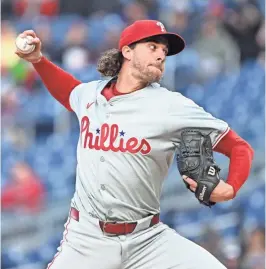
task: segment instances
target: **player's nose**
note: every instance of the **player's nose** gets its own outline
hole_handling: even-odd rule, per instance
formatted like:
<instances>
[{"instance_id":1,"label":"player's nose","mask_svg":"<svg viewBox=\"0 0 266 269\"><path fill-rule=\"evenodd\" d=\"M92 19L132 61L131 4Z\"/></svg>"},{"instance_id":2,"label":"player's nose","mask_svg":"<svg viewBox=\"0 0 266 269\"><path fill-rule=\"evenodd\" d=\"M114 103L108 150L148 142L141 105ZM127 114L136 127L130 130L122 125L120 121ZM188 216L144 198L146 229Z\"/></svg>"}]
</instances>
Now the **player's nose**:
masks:
<instances>
[{"instance_id":1,"label":"player's nose","mask_svg":"<svg viewBox=\"0 0 266 269\"><path fill-rule=\"evenodd\" d=\"M162 62L164 62L166 58L166 55L164 49L158 49L157 52L157 56L156 54L157 58L156 60Z\"/></svg>"}]
</instances>

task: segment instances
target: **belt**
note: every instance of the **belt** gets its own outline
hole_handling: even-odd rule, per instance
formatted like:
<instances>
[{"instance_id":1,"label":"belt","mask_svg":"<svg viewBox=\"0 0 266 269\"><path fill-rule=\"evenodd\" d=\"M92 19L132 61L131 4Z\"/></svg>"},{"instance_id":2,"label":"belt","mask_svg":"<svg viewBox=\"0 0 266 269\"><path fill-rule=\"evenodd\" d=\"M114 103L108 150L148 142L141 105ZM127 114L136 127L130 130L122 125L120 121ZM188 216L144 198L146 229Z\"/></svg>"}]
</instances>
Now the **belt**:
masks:
<instances>
[{"instance_id":1,"label":"belt","mask_svg":"<svg viewBox=\"0 0 266 269\"><path fill-rule=\"evenodd\" d=\"M124 235L132 233L136 227L138 223L139 222L109 222L99 221L99 223L101 230L105 233L119 235ZM158 223L159 223L159 214L155 214L151 219L149 227L151 227Z\"/></svg>"},{"instance_id":2,"label":"belt","mask_svg":"<svg viewBox=\"0 0 266 269\"><path fill-rule=\"evenodd\" d=\"M99 225L102 231L105 233L117 235L124 235L132 233L136 227L138 223L137 221L133 222L115 222L103 221L99 220ZM79 221L79 211L76 209L72 207L70 211L70 216L74 219L78 221ZM159 215L160 214L155 214L151 219L149 227L151 227L159 223L160 220Z\"/></svg>"}]
</instances>

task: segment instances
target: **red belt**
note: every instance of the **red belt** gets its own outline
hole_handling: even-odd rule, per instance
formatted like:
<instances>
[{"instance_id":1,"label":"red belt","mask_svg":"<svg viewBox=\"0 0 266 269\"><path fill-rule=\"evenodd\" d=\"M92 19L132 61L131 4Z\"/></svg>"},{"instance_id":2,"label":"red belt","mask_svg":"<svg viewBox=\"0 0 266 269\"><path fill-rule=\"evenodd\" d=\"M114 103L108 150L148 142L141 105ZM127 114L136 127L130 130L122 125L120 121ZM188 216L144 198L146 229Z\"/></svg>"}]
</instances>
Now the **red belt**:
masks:
<instances>
[{"instance_id":1,"label":"red belt","mask_svg":"<svg viewBox=\"0 0 266 269\"><path fill-rule=\"evenodd\" d=\"M118 235L122 235L129 234L133 232L137 225L137 222L122 222L124 223L118 222L109 222L99 221L99 224L102 231L106 233ZM159 223L159 214L157 214L152 217L149 227L151 227L158 223Z\"/></svg>"},{"instance_id":2,"label":"red belt","mask_svg":"<svg viewBox=\"0 0 266 269\"><path fill-rule=\"evenodd\" d=\"M99 220L99 225L102 231L105 233L117 235L123 235L128 234L133 232L137 225L137 222L122 222L124 223L118 222L107 222ZM74 219L78 221L79 221L79 211L74 208L71 208L70 212L70 216ZM155 214L151 219L149 227L151 227L159 223L159 214Z\"/></svg>"}]
</instances>

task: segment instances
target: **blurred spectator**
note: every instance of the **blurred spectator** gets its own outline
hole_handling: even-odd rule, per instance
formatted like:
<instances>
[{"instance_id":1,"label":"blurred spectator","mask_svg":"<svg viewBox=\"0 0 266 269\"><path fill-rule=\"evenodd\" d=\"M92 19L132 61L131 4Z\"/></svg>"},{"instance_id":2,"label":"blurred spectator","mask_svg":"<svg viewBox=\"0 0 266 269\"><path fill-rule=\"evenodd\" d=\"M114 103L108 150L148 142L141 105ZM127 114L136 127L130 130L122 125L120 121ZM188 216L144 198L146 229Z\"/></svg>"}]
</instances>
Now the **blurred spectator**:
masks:
<instances>
[{"instance_id":1,"label":"blurred spectator","mask_svg":"<svg viewBox=\"0 0 266 269\"><path fill-rule=\"evenodd\" d=\"M77 14L86 17L90 15L95 12L97 12L100 10L103 12L112 12L120 8L120 1L118 0L107 1L105 0L85 0L87 1L81 0L75 0L74 4L73 5L73 0L60 0L60 13L63 14Z\"/></svg>"},{"instance_id":2,"label":"blurred spectator","mask_svg":"<svg viewBox=\"0 0 266 269\"><path fill-rule=\"evenodd\" d=\"M140 1L145 7L147 11L148 17L148 18L153 19L158 19L160 9L159 11L159 8L158 1L150 0L146 0L144 1Z\"/></svg>"},{"instance_id":3,"label":"blurred spectator","mask_svg":"<svg viewBox=\"0 0 266 269\"><path fill-rule=\"evenodd\" d=\"M188 26L189 17L189 13L187 8L182 9L178 8L174 8L171 12L170 10L170 17L169 15L169 11L168 14L167 24L171 32L176 32L182 36L187 42L187 40L183 34L184 33L185 33Z\"/></svg>"},{"instance_id":4,"label":"blurred spectator","mask_svg":"<svg viewBox=\"0 0 266 269\"><path fill-rule=\"evenodd\" d=\"M133 23L137 20L149 19L149 17L148 12L146 7L141 1L137 1L133 2L132 0L132 2L124 6L123 11L124 18L127 24L129 25Z\"/></svg>"},{"instance_id":5,"label":"blurred spectator","mask_svg":"<svg viewBox=\"0 0 266 269\"><path fill-rule=\"evenodd\" d=\"M14 153L15 150L16 154L20 153L18 152L24 152L28 148L32 141L31 140L31 134L32 130L29 128L25 128L17 126L19 125L14 125L14 121L10 120L6 125L4 120L3 127L4 127L2 133L2 140L3 142L8 144L9 148L9 153Z\"/></svg>"},{"instance_id":6,"label":"blurred spectator","mask_svg":"<svg viewBox=\"0 0 266 269\"><path fill-rule=\"evenodd\" d=\"M44 188L38 177L29 166L29 165L23 162L18 162L12 167L11 172L11 176L10 181L2 190L2 194L1 199L2 209L6 211L22 211L32 213L38 212L40 210L43 203L44 193Z\"/></svg>"},{"instance_id":7,"label":"blurred spectator","mask_svg":"<svg viewBox=\"0 0 266 269\"><path fill-rule=\"evenodd\" d=\"M240 266L241 246L239 238L230 237L224 240L220 250L222 254L223 252L224 258L224 265L225 265L227 269L240 269L239 266Z\"/></svg>"},{"instance_id":8,"label":"blurred spectator","mask_svg":"<svg viewBox=\"0 0 266 269\"><path fill-rule=\"evenodd\" d=\"M18 108L18 101L16 93L13 89L11 85L10 84L10 89L6 89L7 93L5 94L1 94L1 108L2 118L7 116L10 115L14 115Z\"/></svg>"},{"instance_id":9,"label":"blurred spectator","mask_svg":"<svg viewBox=\"0 0 266 269\"><path fill-rule=\"evenodd\" d=\"M265 51L262 51L259 55L257 59L257 62L263 67L261 68L265 68Z\"/></svg>"},{"instance_id":10,"label":"blurred spectator","mask_svg":"<svg viewBox=\"0 0 266 269\"><path fill-rule=\"evenodd\" d=\"M245 254L243 260L243 269L264 269L265 267L265 229L256 229L250 234L248 236L246 244L246 249Z\"/></svg>"},{"instance_id":11,"label":"blurred spectator","mask_svg":"<svg viewBox=\"0 0 266 269\"><path fill-rule=\"evenodd\" d=\"M224 1L216 0L212 0L208 2L207 11L208 14L212 16L216 17L220 19L224 16L225 9L225 5Z\"/></svg>"},{"instance_id":12,"label":"blurred spectator","mask_svg":"<svg viewBox=\"0 0 266 269\"><path fill-rule=\"evenodd\" d=\"M207 250L213 255L217 258L225 265L227 269L239 269L239 264L240 248L236 242L230 242L230 240L225 240L219 235L217 231L213 230L215 228L207 227L199 243L203 248Z\"/></svg>"},{"instance_id":13,"label":"blurred spectator","mask_svg":"<svg viewBox=\"0 0 266 269\"><path fill-rule=\"evenodd\" d=\"M260 28L256 36L256 41L260 48L260 52L257 58L258 62L261 63L262 66L265 67L265 23L264 21Z\"/></svg>"},{"instance_id":14,"label":"blurred spectator","mask_svg":"<svg viewBox=\"0 0 266 269\"><path fill-rule=\"evenodd\" d=\"M200 16L198 13L191 11L190 5L189 1L184 0L182 1L171 1L171 8L166 10L165 11L160 13L160 19L166 23L167 29L169 32L173 32L177 33L183 37L186 42L187 45L191 45L195 38L196 34L199 30L200 24Z\"/></svg>"},{"instance_id":15,"label":"blurred spectator","mask_svg":"<svg viewBox=\"0 0 266 269\"><path fill-rule=\"evenodd\" d=\"M55 45L52 41L52 34L51 23L48 22L50 21L44 21L37 23L34 27L34 29L35 31L42 43L42 53L48 58L54 61L57 50L56 43Z\"/></svg>"},{"instance_id":16,"label":"blurred spectator","mask_svg":"<svg viewBox=\"0 0 266 269\"><path fill-rule=\"evenodd\" d=\"M15 48L15 44L14 40L16 39L16 31L14 27L10 21L2 21L1 28L1 71L4 72L8 69L13 67L19 62L19 58L17 56L14 52L16 47Z\"/></svg>"},{"instance_id":17,"label":"blurred spectator","mask_svg":"<svg viewBox=\"0 0 266 269\"><path fill-rule=\"evenodd\" d=\"M35 82L36 83L38 78L36 73L31 64L28 63L20 59L18 63L11 68L9 69L10 75L11 73L12 78L16 85L22 86L24 91L30 92L34 91Z\"/></svg>"},{"instance_id":18,"label":"blurred spectator","mask_svg":"<svg viewBox=\"0 0 266 269\"><path fill-rule=\"evenodd\" d=\"M231 72L239 68L239 52L237 46L230 36L224 30L217 19L217 18L211 16L207 16L203 24L198 38L193 47L197 50L200 56L200 63L199 78L205 80L211 78L217 75L221 72Z\"/></svg>"},{"instance_id":19,"label":"blurred spectator","mask_svg":"<svg viewBox=\"0 0 266 269\"><path fill-rule=\"evenodd\" d=\"M225 258L222 253L221 251L222 243L221 244L222 239L217 232L210 227L206 227L205 231L202 237L201 236L200 244L202 247L208 251L213 255L220 261L224 264L225 262Z\"/></svg>"},{"instance_id":20,"label":"blurred spectator","mask_svg":"<svg viewBox=\"0 0 266 269\"><path fill-rule=\"evenodd\" d=\"M59 7L59 1L57 0L15 0L13 6L14 13L18 16L25 17L31 19L36 16L40 15L49 16L53 16L57 15Z\"/></svg>"},{"instance_id":21,"label":"blurred spectator","mask_svg":"<svg viewBox=\"0 0 266 269\"><path fill-rule=\"evenodd\" d=\"M9 0L2 0L1 3L1 20L5 20L8 19L13 16L12 9L12 2Z\"/></svg>"},{"instance_id":22,"label":"blurred spectator","mask_svg":"<svg viewBox=\"0 0 266 269\"><path fill-rule=\"evenodd\" d=\"M99 55L100 54L104 51L109 50L107 49L117 48L121 32L120 29L111 28L111 29L107 31L104 37L104 41L102 45L100 47L98 51Z\"/></svg>"},{"instance_id":23,"label":"blurred spectator","mask_svg":"<svg viewBox=\"0 0 266 269\"><path fill-rule=\"evenodd\" d=\"M88 66L90 62L90 55L87 47L88 33L88 28L84 21L79 21L72 24L69 30L66 34L65 40L62 49L58 52L57 59L67 70L78 70L84 68Z\"/></svg>"},{"instance_id":24,"label":"blurred spectator","mask_svg":"<svg viewBox=\"0 0 266 269\"><path fill-rule=\"evenodd\" d=\"M255 58L257 58L262 50L264 50L264 46L262 38L258 37L257 35L262 26L263 18L259 11L255 5L248 3L246 3L234 10L230 10L226 12L224 20L224 24L227 30L232 36L236 41L240 49L241 62ZM263 37L263 35L261 32L260 36Z\"/></svg>"}]
</instances>

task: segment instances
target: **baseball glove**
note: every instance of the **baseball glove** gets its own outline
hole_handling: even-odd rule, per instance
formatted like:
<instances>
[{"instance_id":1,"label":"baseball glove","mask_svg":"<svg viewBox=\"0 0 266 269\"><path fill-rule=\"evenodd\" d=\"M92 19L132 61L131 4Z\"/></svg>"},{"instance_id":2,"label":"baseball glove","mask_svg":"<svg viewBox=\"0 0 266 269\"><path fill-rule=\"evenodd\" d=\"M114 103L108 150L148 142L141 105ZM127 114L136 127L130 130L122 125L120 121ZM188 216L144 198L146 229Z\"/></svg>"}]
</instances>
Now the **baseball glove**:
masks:
<instances>
[{"instance_id":1,"label":"baseball glove","mask_svg":"<svg viewBox=\"0 0 266 269\"><path fill-rule=\"evenodd\" d=\"M197 187L195 191L195 195L199 202L206 206L210 207L214 205L214 202L210 201L210 197L213 191L220 181L219 173L220 169L214 161L211 140L209 135L204 135L199 131L191 129L185 129L181 134L180 152L177 156L177 165L181 176L185 175L197 182ZM188 183L184 181L188 189L191 189Z\"/></svg>"}]
</instances>

